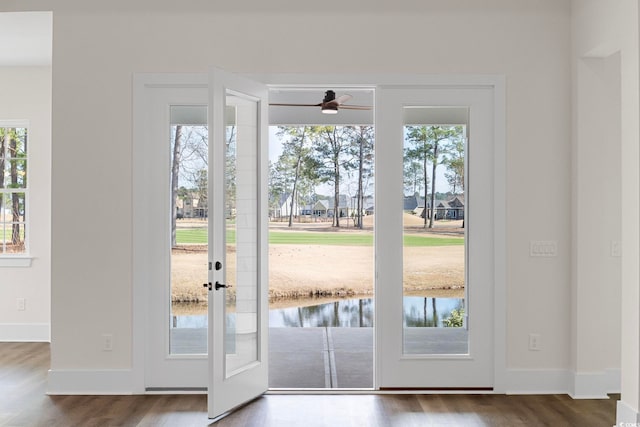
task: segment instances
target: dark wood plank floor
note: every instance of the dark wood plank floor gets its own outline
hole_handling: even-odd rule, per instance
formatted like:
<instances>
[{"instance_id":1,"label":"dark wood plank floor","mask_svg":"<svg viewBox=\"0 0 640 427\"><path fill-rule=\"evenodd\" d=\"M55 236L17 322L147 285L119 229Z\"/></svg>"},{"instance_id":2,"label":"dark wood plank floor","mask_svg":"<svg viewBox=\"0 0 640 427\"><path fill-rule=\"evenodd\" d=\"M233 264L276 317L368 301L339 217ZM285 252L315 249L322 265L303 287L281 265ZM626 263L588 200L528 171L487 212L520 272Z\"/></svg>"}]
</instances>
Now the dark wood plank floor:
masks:
<instances>
[{"instance_id":1,"label":"dark wood plank floor","mask_svg":"<svg viewBox=\"0 0 640 427\"><path fill-rule=\"evenodd\" d=\"M215 426L302 426L306 427L323 426L465 426L580 426L609 427L615 424L615 410L617 395L607 400L573 400L566 395L518 396L490 395L265 395L219 421ZM45 396L47 371L49 367L49 345L42 343L0 343L0 426L45 426L49 427L94 426L205 426L210 424L206 411L206 395L88 396Z\"/></svg>"}]
</instances>

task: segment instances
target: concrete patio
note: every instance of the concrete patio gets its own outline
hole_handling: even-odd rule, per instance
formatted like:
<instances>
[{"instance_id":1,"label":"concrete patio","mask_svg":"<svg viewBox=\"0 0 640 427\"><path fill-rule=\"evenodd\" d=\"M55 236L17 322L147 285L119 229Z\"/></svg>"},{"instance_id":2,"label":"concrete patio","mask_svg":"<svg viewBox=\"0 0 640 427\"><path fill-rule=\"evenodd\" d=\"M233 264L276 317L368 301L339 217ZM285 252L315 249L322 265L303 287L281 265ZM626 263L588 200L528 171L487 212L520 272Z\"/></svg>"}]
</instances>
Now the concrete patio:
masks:
<instances>
[{"instance_id":1,"label":"concrete patio","mask_svg":"<svg viewBox=\"0 0 640 427\"><path fill-rule=\"evenodd\" d=\"M332 327L269 327L269 388L373 388L373 327L355 328ZM462 328L405 328L405 354L466 354L468 332ZM199 354L206 353L206 328L171 328L171 349L173 354Z\"/></svg>"}]
</instances>

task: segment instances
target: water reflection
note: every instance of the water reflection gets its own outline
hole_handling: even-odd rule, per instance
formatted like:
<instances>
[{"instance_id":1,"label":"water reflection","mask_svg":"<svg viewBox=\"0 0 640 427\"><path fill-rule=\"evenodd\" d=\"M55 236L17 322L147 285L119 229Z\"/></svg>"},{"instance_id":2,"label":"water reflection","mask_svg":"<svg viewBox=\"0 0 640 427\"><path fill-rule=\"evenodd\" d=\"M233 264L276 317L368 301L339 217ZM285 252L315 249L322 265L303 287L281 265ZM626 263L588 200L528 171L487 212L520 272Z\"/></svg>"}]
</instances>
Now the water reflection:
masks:
<instances>
[{"instance_id":1,"label":"water reflection","mask_svg":"<svg viewBox=\"0 0 640 427\"><path fill-rule=\"evenodd\" d=\"M373 327L374 301L371 297L367 299L349 299L303 307L295 307L270 310L269 315L270 327ZM464 308L464 299L454 298L404 297L403 302L405 327L444 327L444 319L448 318L453 310Z\"/></svg>"},{"instance_id":2,"label":"water reflection","mask_svg":"<svg viewBox=\"0 0 640 427\"><path fill-rule=\"evenodd\" d=\"M345 299L327 303L301 307L293 307L269 310L269 327L372 327L374 322L374 299L368 298L366 299ZM445 319L450 317L453 310L465 309L464 298L403 297L404 327L445 327ZM197 315L172 316L172 328L207 328L207 314ZM234 324L231 313L228 326L232 328Z\"/></svg>"},{"instance_id":3,"label":"water reflection","mask_svg":"<svg viewBox=\"0 0 640 427\"><path fill-rule=\"evenodd\" d=\"M459 310L464 308L464 299L456 298L409 297L404 297L404 327L444 327L444 320L450 317L453 310Z\"/></svg>"},{"instance_id":4,"label":"water reflection","mask_svg":"<svg viewBox=\"0 0 640 427\"><path fill-rule=\"evenodd\" d=\"M373 299L368 299L356 299L340 300L333 302L303 307L295 307L269 310L269 327L369 327L373 326Z\"/></svg>"}]
</instances>

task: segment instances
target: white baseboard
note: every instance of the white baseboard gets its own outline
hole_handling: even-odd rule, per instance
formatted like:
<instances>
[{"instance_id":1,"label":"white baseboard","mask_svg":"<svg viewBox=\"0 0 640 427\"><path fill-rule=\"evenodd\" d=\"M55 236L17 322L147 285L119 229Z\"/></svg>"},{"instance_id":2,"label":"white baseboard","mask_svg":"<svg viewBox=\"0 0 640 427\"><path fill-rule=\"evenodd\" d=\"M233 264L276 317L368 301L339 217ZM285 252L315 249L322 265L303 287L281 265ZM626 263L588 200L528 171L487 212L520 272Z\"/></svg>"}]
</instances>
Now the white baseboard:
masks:
<instances>
[{"instance_id":1,"label":"white baseboard","mask_svg":"<svg viewBox=\"0 0 640 427\"><path fill-rule=\"evenodd\" d=\"M636 411L632 408L622 401L618 401L617 403L616 426L635 425L640 425L640 413Z\"/></svg>"},{"instance_id":2,"label":"white baseboard","mask_svg":"<svg viewBox=\"0 0 640 427\"><path fill-rule=\"evenodd\" d=\"M570 396L575 399L604 399L608 398L608 393L616 393L620 392L620 369L609 369L601 372L579 373L572 373L573 377L573 383L569 393Z\"/></svg>"},{"instance_id":3,"label":"white baseboard","mask_svg":"<svg viewBox=\"0 0 640 427\"><path fill-rule=\"evenodd\" d=\"M543 370L511 369L507 370L505 390L505 394L568 394L575 399L607 399L609 393L620 393L620 369L608 369L602 372L588 373L575 373L565 369L549 370Z\"/></svg>"},{"instance_id":4,"label":"white baseboard","mask_svg":"<svg viewBox=\"0 0 640 427\"><path fill-rule=\"evenodd\" d=\"M569 375L569 371L561 369L555 370L537 370L515 369L509 369L506 374L505 391L506 394L564 394L568 393Z\"/></svg>"},{"instance_id":5,"label":"white baseboard","mask_svg":"<svg viewBox=\"0 0 640 427\"><path fill-rule=\"evenodd\" d=\"M129 369L117 370L66 370L49 370L47 390L47 394L52 395L129 395L134 394L134 380L133 371Z\"/></svg>"},{"instance_id":6,"label":"white baseboard","mask_svg":"<svg viewBox=\"0 0 640 427\"><path fill-rule=\"evenodd\" d=\"M46 323L2 323L0 326L0 342L50 342L50 324Z\"/></svg>"}]
</instances>

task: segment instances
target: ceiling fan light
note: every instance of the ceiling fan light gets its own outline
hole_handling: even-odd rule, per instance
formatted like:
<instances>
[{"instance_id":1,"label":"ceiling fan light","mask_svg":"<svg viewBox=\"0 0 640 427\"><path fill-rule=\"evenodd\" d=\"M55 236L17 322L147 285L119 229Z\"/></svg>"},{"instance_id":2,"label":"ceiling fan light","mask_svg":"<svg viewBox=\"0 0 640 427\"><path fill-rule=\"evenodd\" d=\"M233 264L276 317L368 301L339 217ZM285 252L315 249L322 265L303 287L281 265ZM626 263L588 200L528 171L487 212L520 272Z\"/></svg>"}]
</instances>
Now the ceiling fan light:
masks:
<instances>
[{"instance_id":1,"label":"ceiling fan light","mask_svg":"<svg viewBox=\"0 0 640 427\"><path fill-rule=\"evenodd\" d=\"M335 105L324 105L322 108L322 113L327 114L337 114L338 112L338 107Z\"/></svg>"}]
</instances>

